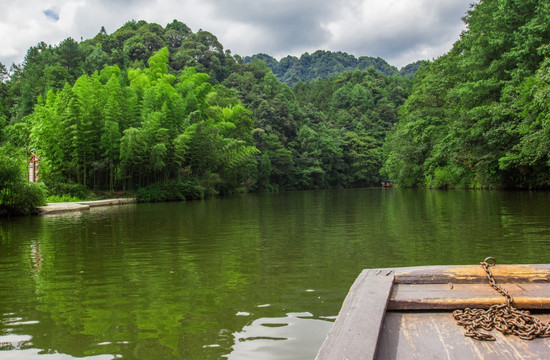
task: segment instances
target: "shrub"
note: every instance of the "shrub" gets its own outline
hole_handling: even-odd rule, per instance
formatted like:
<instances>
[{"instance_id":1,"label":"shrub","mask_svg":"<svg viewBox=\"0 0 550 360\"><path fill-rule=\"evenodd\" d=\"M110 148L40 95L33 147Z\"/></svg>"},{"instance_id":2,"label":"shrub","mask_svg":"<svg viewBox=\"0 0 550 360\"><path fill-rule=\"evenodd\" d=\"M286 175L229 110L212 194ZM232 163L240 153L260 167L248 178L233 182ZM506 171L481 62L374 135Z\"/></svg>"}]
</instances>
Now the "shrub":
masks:
<instances>
[{"instance_id":1,"label":"shrub","mask_svg":"<svg viewBox=\"0 0 550 360\"><path fill-rule=\"evenodd\" d=\"M39 211L37 207L44 204L44 190L41 185L34 183L30 183L27 181L24 163L0 150L0 216L21 215L35 214Z\"/></svg>"},{"instance_id":2,"label":"shrub","mask_svg":"<svg viewBox=\"0 0 550 360\"><path fill-rule=\"evenodd\" d=\"M51 195L46 198L46 202L49 203L69 202L77 202L84 201L80 198L69 195Z\"/></svg>"},{"instance_id":3,"label":"shrub","mask_svg":"<svg viewBox=\"0 0 550 360\"><path fill-rule=\"evenodd\" d=\"M75 198L79 201L90 200L96 198L93 192L87 189L84 185L80 184L63 182L61 179L49 178L45 183L49 193L52 196Z\"/></svg>"},{"instance_id":4,"label":"shrub","mask_svg":"<svg viewBox=\"0 0 550 360\"><path fill-rule=\"evenodd\" d=\"M192 182L187 182L176 179L164 182L156 183L138 189L136 196L138 202L149 202L172 201L176 201L197 199L201 199L205 197L205 188L199 184Z\"/></svg>"}]
</instances>

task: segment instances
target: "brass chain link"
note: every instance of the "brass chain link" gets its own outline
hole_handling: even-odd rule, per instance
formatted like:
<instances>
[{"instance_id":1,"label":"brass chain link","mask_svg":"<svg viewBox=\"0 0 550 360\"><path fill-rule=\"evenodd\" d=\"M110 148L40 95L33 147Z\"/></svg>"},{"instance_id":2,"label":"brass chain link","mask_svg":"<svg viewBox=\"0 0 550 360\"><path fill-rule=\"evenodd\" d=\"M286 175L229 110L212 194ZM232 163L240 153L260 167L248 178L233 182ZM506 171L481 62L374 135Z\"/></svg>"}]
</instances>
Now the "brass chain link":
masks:
<instances>
[{"instance_id":1,"label":"brass chain link","mask_svg":"<svg viewBox=\"0 0 550 360\"><path fill-rule=\"evenodd\" d=\"M477 340L494 341L495 337L489 334L481 332L480 329L490 331L495 328L506 335L510 334L518 336L522 339L529 340L539 337L550 337L550 323L541 321L533 316L529 311L519 310L513 306L514 300L510 293L500 286L496 282L490 268L496 265L495 258L489 257L480 263L482 267L486 272L490 285L506 299L506 303L498 305L492 305L488 310L480 309L473 309L467 308L463 310L454 310L453 316L457 323L466 329L465 336L471 337Z\"/></svg>"}]
</instances>

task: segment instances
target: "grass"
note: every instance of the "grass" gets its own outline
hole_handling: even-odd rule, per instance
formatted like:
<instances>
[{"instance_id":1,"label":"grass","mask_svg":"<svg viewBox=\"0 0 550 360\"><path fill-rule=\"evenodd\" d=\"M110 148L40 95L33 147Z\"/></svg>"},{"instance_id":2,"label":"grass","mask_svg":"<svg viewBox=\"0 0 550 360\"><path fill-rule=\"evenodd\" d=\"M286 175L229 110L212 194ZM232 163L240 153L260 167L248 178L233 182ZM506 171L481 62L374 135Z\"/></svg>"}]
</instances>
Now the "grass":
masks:
<instances>
[{"instance_id":1,"label":"grass","mask_svg":"<svg viewBox=\"0 0 550 360\"><path fill-rule=\"evenodd\" d=\"M69 195L60 195L62 196L56 195L51 195L46 198L46 202L49 203L69 202L78 202L85 201L87 200L83 199L73 196Z\"/></svg>"}]
</instances>

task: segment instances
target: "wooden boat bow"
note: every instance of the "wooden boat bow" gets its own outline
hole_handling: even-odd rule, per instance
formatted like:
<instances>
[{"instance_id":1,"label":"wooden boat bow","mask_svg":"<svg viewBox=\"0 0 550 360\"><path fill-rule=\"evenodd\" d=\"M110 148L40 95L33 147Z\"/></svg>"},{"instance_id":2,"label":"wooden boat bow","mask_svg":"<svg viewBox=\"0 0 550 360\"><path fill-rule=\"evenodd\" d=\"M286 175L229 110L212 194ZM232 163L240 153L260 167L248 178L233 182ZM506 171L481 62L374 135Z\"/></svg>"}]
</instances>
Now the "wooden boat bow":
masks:
<instances>
[{"instance_id":1,"label":"wooden boat bow","mask_svg":"<svg viewBox=\"0 0 550 360\"><path fill-rule=\"evenodd\" d=\"M550 353L550 339L540 339L525 344L523 340L508 336L498 336L499 342L486 345L464 337L464 329L456 325L451 312L456 309L471 308L488 308L492 305L505 302L503 296L490 286L486 272L478 265L461 266L440 266L370 269L363 270L354 283L345 299L339 314L317 356L317 360L336 359L381 359L426 358L516 359L520 358L533 359L543 358ZM550 320L550 265L499 265L492 270L495 280L513 296L515 308L540 311L542 320Z\"/></svg>"}]
</instances>

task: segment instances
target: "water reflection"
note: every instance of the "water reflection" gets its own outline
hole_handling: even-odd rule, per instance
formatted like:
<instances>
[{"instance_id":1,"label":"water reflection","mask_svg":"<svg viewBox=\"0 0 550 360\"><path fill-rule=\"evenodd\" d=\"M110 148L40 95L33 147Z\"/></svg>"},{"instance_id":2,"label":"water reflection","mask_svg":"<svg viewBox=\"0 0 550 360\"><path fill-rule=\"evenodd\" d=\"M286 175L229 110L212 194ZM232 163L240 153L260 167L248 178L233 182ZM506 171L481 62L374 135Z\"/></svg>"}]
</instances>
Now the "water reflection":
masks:
<instances>
[{"instance_id":1,"label":"water reflection","mask_svg":"<svg viewBox=\"0 0 550 360\"><path fill-rule=\"evenodd\" d=\"M20 350L23 348L32 346L32 337L28 335L7 334L9 335L0 336L0 350Z\"/></svg>"},{"instance_id":2,"label":"water reflection","mask_svg":"<svg viewBox=\"0 0 550 360\"><path fill-rule=\"evenodd\" d=\"M20 335L13 333L6 335L0 335L0 351L2 351L2 359L9 360L46 360L50 359L54 360L70 359L74 359L73 356L66 354L62 354L52 349L35 349L32 340L32 336L28 335ZM79 359L90 360L108 360L121 358L121 355L99 355L95 356L89 356L79 357ZM20 324L11 323L11 325L21 325ZM30 322L26 322L28 325Z\"/></svg>"},{"instance_id":3,"label":"water reflection","mask_svg":"<svg viewBox=\"0 0 550 360\"><path fill-rule=\"evenodd\" d=\"M184 203L144 204L93 209L87 212L56 216L17 218L0 221L0 358L69 358L180 359L313 358L354 279L363 268L447 264L474 264L491 254L501 263L550 263L550 195L546 193L515 193L472 191L437 192L393 189L351 190L249 195Z\"/></svg>"},{"instance_id":4,"label":"water reflection","mask_svg":"<svg viewBox=\"0 0 550 360\"><path fill-rule=\"evenodd\" d=\"M314 318L312 313L306 312L301 313L287 313L285 317L271 318L260 318L243 327L242 331L234 333L234 345L231 353L223 357L233 360L244 360L263 359L267 360L278 359L313 359L322 343L333 322Z\"/></svg>"}]
</instances>

